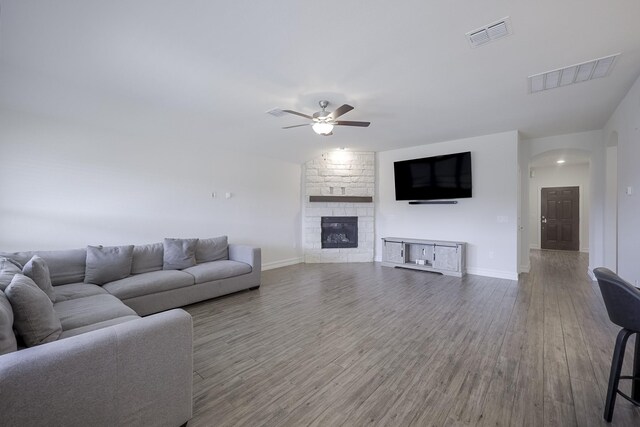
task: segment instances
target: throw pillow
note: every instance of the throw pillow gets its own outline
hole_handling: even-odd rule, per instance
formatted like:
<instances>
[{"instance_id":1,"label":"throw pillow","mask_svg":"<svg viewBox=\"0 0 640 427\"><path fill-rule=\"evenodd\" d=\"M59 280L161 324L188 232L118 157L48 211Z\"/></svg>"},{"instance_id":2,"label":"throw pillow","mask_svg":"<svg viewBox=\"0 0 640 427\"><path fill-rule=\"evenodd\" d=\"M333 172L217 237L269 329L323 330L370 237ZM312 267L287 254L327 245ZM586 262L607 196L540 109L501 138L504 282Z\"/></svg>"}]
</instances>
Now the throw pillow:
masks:
<instances>
[{"instance_id":1,"label":"throw pillow","mask_svg":"<svg viewBox=\"0 0 640 427\"><path fill-rule=\"evenodd\" d=\"M8 258L0 257L0 291L5 291L9 285L15 274L22 273L21 267L18 267L17 263Z\"/></svg>"},{"instance_id":2,"label":"throw pillow","mask_svg":"<svg viewBox=\"0 0 640 427\"><path fill-rule=\"evenodd\" d=\"M35 254L25 265L23 268L22 273L33 280L39 288L45 292L52 302L55 302L55 293L52 285L48 266L44 259Z\"/></svg>"},{"instance_id":3,"label":"throw pillow","mask_svg":"<svg viewBox=\"0 0 640 427\"><path fill-rule=\"evenodd\" d=\"M14 326L17 332L23 339L26 345L29 347L57 340L62 331L61 323L54 310L52 302L46 294L29 278L21 274L16 274L7 288L5 293L7 298L11 304L14 316Z\"/></svg>"},{"instance_id":4,"label":"throw pillow","mask_svg":"<svg viewBox=\"0 0 640 427\"><path fill-rule=\"evenodd\" d=\"M209 262L219 260L228 260L228 243L227 236L221 236L219 237L204 239L199 239L196 248L196 262L199 263Z\"/></svg>"},{"instance_id":5,"label":"throw pillow","mask_svg":"<svg viewBox=\"0 0 640 427\"><path fill-rule=\"evenodd\" d=\"M109 247L99 246L87 246L86 265L84 282L100 285L117 280L119 280L129 276L131 272L133 251L134 245L129 245L125 246L113 246Z\"/></svg>"},{"instance_id":6,"label":"throw pillow","mask_svg":"<svg viewBox=\"0 0 640 427\"><path fill-rule=\"evenodd\" d=\"M13 325L14 317L12 307L4 292L0 291L0 355L12 352L17 351L17 343L13 329Z\"/></svg>"},{"instance_id":7,"label":"throw pillow","mask_svg":"<svg viewBox=\"0 0 640 427\"><path fill-rule=\"evenodd\" d=\"M163 244L164 253L163 256L163 270L179 270L196 265L196 259L195 252L198 239L181 239L165 238Z\"/></svg>"},{"instance_id":8,"label":"throw pillow","mask_svg":"<svg viewBox=\"0 0 640 427\"><path fill-rule=\"evenodd\" d=\"M140 274L155 271L162 270L163 266L163 243L153 243L155 244L140 245L136 245L133 250L133 257L131 274Z\"/></svg>"}]
</instances>

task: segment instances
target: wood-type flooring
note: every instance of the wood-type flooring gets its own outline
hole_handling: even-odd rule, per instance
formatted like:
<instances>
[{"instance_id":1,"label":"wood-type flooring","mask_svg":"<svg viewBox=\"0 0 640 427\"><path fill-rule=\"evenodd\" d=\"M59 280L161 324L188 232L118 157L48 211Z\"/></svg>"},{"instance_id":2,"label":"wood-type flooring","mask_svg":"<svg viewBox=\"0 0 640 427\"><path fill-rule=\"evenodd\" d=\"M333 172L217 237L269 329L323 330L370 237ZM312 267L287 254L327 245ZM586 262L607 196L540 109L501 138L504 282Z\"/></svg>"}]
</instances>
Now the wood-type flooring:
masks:
<instances>
[{"instance_id":1,"label":"wood-type flooring","mask_svg":"<svg viewBox=\"0 0 640 427\"><path fill-rule=\"evenodd\" d=\"M348 426L371 425L404 426L522 425L531 426L605 426L602 415L613 345L618 328L609 321L598 288L587 276L587 255L575 252L533 251L531 272L514 281L470 275L458 279L419 271L381 267L379 263L331 264L300 264L264 272L260 290L243 292L187 307L194 320L194 416L188 426ZM640 426L640 410L618 397L612 425L617 426ZM629 373L633 338L624 364Z\"/></svg>"}]
</instances>

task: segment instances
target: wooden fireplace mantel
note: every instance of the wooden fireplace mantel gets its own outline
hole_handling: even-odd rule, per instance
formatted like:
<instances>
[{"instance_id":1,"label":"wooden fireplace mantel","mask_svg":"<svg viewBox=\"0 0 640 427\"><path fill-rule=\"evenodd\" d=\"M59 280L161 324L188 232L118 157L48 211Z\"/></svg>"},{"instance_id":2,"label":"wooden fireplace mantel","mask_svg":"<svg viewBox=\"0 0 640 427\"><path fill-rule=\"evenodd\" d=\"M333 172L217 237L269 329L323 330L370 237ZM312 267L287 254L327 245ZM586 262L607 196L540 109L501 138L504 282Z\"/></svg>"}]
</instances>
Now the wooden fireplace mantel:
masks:
<instances>
[{"instance_id":1,"label":"wooden fireplace mantel","mask_svg":"<svg viewBox=\"0 0 640 427\"><path fill-rule=\"evenodd\" d=\"M373 203L373 197L369 196L309 196L309 202L318 202L341 203Z\"/></svg>"}]
</instances>

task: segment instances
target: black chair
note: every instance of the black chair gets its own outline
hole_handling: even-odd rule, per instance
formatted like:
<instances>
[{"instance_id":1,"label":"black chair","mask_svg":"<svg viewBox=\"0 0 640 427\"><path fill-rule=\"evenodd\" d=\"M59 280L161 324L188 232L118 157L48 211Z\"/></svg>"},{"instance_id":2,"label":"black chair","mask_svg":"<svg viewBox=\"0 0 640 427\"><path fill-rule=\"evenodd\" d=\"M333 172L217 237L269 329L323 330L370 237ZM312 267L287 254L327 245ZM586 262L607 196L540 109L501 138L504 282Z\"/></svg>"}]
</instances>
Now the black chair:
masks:
<instances>
[{"instance_id":1,"label":"black chair","mask_svg":"<svg viewBox=\"0 0 640 427\"><path fill-rule=\"evenodd\" d=\"M596 268L593 272L597 279L610 320L623 329L618 333L613 355L604 414L604 419L609 423L612 419L616 397L618 393L636 406L640 406L640 335L636 335L636 342L632 376L620 376L627 340L632 334L640 334L640 291L607 268ZM632 380L632 392L630 397L618 389L619 379Z\"/></svg>"}]
</instances>

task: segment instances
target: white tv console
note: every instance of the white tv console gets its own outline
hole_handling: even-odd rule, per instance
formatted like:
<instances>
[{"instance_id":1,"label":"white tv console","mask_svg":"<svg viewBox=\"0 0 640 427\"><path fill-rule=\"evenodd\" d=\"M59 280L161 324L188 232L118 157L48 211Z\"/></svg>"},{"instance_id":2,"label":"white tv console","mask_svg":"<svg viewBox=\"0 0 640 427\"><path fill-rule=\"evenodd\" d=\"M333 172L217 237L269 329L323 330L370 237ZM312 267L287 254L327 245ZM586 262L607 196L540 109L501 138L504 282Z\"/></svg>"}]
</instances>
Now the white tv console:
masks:
<instances>
[{"instance_id":1,"label":"white tv console","mask_svg":"<svg viewBox=\"0 0 640 427\"><path fill-rule=\"evenodd\" d=\"M390 237L382 238L383 248L382 265L389 267L399 267L434 272L452 276L461 277L466 273L465 258L466 242L439 241Z\"/></svg>"}]
</instances>

